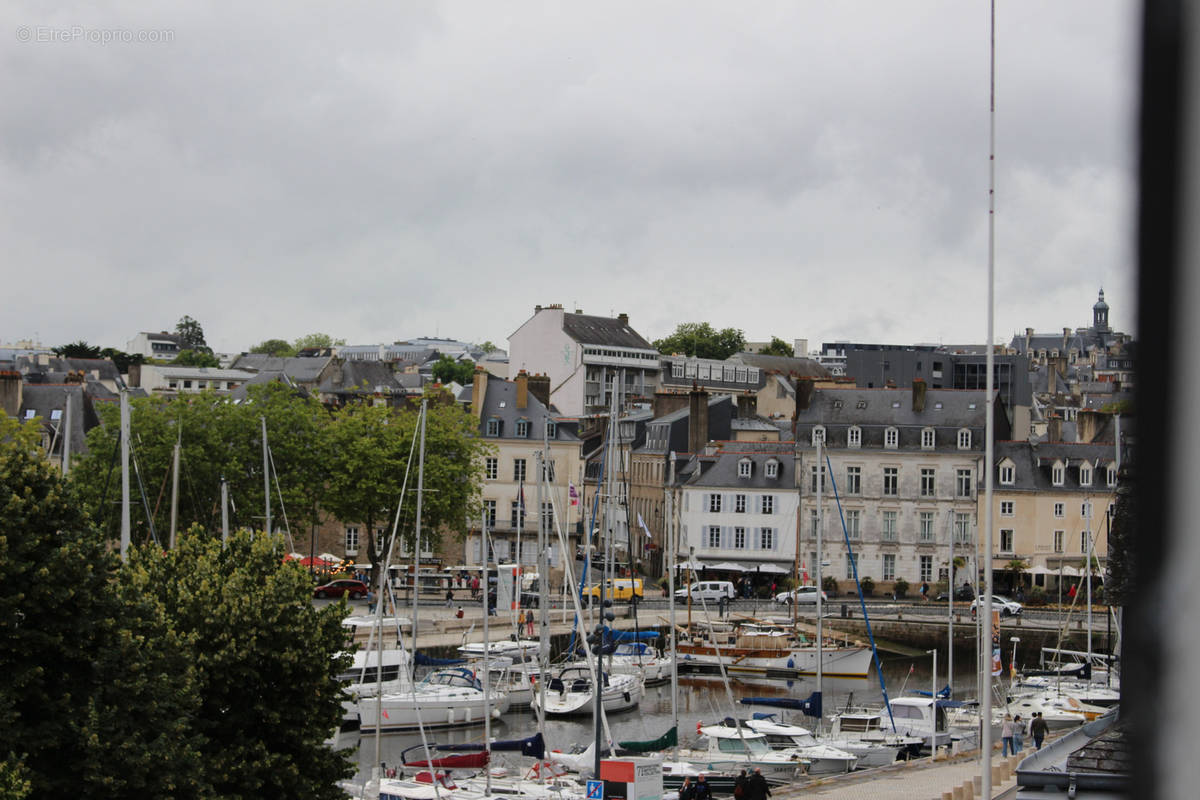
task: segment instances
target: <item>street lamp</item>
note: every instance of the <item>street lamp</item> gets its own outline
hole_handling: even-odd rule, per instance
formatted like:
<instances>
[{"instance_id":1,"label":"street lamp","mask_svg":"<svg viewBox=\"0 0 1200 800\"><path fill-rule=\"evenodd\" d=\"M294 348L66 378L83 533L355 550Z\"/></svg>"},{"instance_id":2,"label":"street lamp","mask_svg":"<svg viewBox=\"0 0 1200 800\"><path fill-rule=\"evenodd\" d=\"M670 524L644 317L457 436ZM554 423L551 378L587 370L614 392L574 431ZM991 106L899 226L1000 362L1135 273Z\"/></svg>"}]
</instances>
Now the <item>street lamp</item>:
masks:
<instances>
[{"instance_id":1,"label":"street lamp","mask_svg":"<svg viewBox=\"0 0 1200 800\"><path fill-rule=\"evenodd\" d=\"M1010 640L1013 644L1011 661L1010 662L1010 683L1015 680L1016 666L1016 660L1017 646L1020 640L1021 639L1015 636L1010 638Z\"/></svg>"}]
</instances>

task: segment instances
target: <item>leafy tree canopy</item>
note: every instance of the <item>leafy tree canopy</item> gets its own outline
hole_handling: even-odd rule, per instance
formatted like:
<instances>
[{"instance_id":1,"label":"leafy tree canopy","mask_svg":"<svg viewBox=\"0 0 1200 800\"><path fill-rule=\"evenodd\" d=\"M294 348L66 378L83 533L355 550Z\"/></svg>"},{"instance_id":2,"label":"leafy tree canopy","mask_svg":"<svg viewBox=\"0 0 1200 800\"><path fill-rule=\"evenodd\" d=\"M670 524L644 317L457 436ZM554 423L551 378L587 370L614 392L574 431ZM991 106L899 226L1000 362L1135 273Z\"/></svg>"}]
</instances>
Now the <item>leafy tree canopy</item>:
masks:
<instances>
[{"instance_id":1,"label":"leafy tree canopy","mask_svg":"<svg viewBox=\"0 0 1200 800\"><path fill-rule=\"evenodd\" d=\"M455 382L465 386L472 382L475 369L474 364L468 361L457 361L443 354L432 366L432 375L438 381L444 384Z\"/></svg>"},{"instance_id":2,"label":"leafy tree canopy","mask_svg":"<svg viewBox=\"0 0 1200 800\"><path fill-rule=\"evenodd\" d=\"M101 352L101 357L111 359L120 373L127 373L131 364L143 364L145 360L144 354L129 354L114 348L104 348Z\"/></svg>"},{"instance_id":3,"label":"leafy tree canopy","mask_svg":"<svg viewBox=\"0 0 1200 800\"><path fill-rule=\"evenodd\" d=\"M175 359L170 362L172 365L196 367L219 367L221 362L209 351L205 351L185 349L178 354Z\"/></svg>"},{"instance_id":4,"label":"leafy tree canopy","mask_svg":"<svg viewBox=\"0 0 1200 800\"><path fill-rule=\"evenodd\" d=\"M489 340L488 340L479 345L479 347L485 354L489 354L496 351L500 349L499 347Z\"/></svg>"},{"instance_id":5,"label":"leafy tree canopy","mask_svg":"<svg viewBox=\"0 0 1200 800\"><path fill-rule=\"evenodd\" d=\"M278 357L291 357L296 355L296 348L284 339L267 339L260 343L253 346L249 351L250 353L263 354Z\"/></svg>"},{"instance_id":6,"label":"leafy tree canopy","mask_svg":"<svg viewBox=\"0 0 1200 800\"><path fill-rule=\"evenodd\" d=\"M53 352L58 356L64 358L77 358L94 359L102 357L102 351L98 346L90 345L84 339L71 343L52 348Z\"/></svg>"},{"instance_id":7,"label":"leafy tree canopy","mask_svg":"<svg viewBox=\"0 0 1200 800\"><path fill-rule=\"evenodd\" d=\"M344 346L347 342L343 339L335 339L324 333L318 332L299 337L293 344L294 350L299 351L311 348L328 348L336 346Z\"/></svg>"},{"instance_id":8,"label":"leafy tree canopy","mask_svg":"<svg viewBox=\"0 0 1200 800\"><path fill-rule=\"evenodd\" d=\"M211 354L211 349L207 346L203 329L200 323L186 314L179 321L176 326L176 333L180 338L180 350L194 350Z\"/></svg>"},{"instance_id":9,"label":"leafy tree canopy","mask_svg":"<svg viewBox=\"0 0 1200 800\"><path fill-rule=\"evenodd\" d=\"M777 336L772 336L771 340L768 345L760 350L760 354L787 357L794 357L796 354L793 346Z\"/></svg>"},{"instance_id":10,"label":"leafy tree canopy","mask_svg":"<svg viewBox=\"0 0 1200 800\"><path fill-rule=\"evenodd\" d=\"M696 357L723 360L745 349L745 335L740 329L730 328L715 330L708 322L698 323L679 323L673 334L654 342L655 348L665 354L673 354L677 353Z\"/></svg>"}]
</instances>

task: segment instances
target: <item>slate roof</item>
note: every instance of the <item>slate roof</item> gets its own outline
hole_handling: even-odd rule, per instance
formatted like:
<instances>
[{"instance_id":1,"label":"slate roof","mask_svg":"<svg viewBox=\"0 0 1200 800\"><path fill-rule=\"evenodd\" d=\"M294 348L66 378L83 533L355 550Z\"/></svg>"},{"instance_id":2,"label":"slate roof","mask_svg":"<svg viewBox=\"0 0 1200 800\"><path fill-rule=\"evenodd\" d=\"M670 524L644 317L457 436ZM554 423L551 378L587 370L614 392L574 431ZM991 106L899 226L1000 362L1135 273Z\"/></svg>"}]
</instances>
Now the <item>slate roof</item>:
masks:
<instances>
[{"instance_id":1,"label":"slate roof","mask_svg":"<svg viewBox=\"0 0 1200 800\"><path fill-rule=\"evenodd\" d=\"M60 426L65 423L65 410L68 394L72 398L71 451L76 454L84 452L86 431L99 424L99 419L81 384L26 384L22 388L22 400L17 419L25 420L29 411L40 420L44 431L53 440ZM53 445L53 454L61 455L61 440ZM54 419L55 411L59 412L59 419Z\"/></svg>"},{"instance_id":2,"label":"slate roof","mask_svg":"<svg viewBox=\"0 0 1200 800\"><path fill-rule=\"evenodd\" d=\"M344 361L320 384L319 391L323 393L372 393L382 387L384 391L403 392L404 388L397 380L391 368L387 363L376 361Z\"/></svg>"},{"instance_id":3,"label":"slate roof","mask_svg":"<svg viewBox=\"0 0 1200 800\"><path fill-rule=\"evenodd\" d=\"M331 360L332 356L310 357L277 357L264 354L243 353L233 363L230 368L261 372L282 372L298 383L315 384Z\"/></svg>"},{"instance_id":4,"label":"slate roof","mask_svg":"<svg viewBox=\"0 0 1200 800\"><path fill-rule=\"evenodd\" d=\"M794 476L794 455L791 446L781 446L777 443L751 443L729 442L724 444L721 451L713 457L701 457L698 461L712 460L711 466L687 482L688 486L756 489L765 490L794 490L796 486ZM749 477L739 477L740 464L747 459L751 461L751 473ZM768 461L776 462L778 470L776 478L766 478L766 467Z\"/></svg>"},{"instance_id":5,"label":"slate roof","mask_svg":"<svg viewBox=\"0 0 1200 800\"><path fill-rule=\"evenodd\" d=\"M546 419L558 422L558 412L553 406L547 407L531 392L527 392L527 405L523 410L516 407L517 395L515 382L489 378L487 382L478 429L480 436L489 439L514 439L518 420L525 419L530 423L527 439L534 442L541 441ZM557 424L553 441L580 441L571 427ZM499 437L486 437L487 422L497 418L501 424ZM464 388L458 397L469 402L474 386Z\"/></svg>"},{"instance_id":6,"label":"slate roof","mask_svg":"<svg viewBox=\"0 0 1200 800\"><path fill-rule=\"evenodd\" d=\"M98 374L98 379L116 381L120 376L119 371L114 363L109 359L60 358L56 357L49 358L46 365L38 365L36 357L24 356L17 359L20 370L27 374L33 372L56 373L63 373L75 371L82 371L90 378L94 370Z\"/></svg>"},{"instance_id":7,"label":"slate roof","mask_svg":"<svg viewBox=\"0 0 1200 800\"><path fill-rule=\"evenodd\" d=\"M582 314L564 313L562 327L566 334L582 344L606 345L649 350L654 351L654 346L620 319Z\"/></svg>"},{"instance_id":8,"label":"slate roof","mask_svg":"<svg viewBox=\"0 0 1200 800\"><path fill-rule=\"evenodd\" d=\"M826 367L813 359L802 357L788 357L747 353L743 352L730 357L728 361L758 368L764 372L781 374L802 378L829 379L831 375Z\"/></svg>"},{"instance_id":9,"label":"slate roof","mask_svg":"<svg viewBox=\"0 0 1200 800\"><path fill-rule=\"evenodd\" d=\"M1093 444L1058 442L1048 443L1036 443L1020 441L996 441L995 446L995 486L999 491L1046 492L1089 491L1110 491L1115 488L1107 485L1107 468L1116 458L1113 444ZM1006 459L1013 461L1014 467L1014 484L1000 484L999 467ZM1091 486L1081 486L1079 479L1080 466L1086 462L1094 468ZM1066 466L1063 485L1055 486L1052 481L1052 469L1057 460Z\"/></svg>"},{"instance_id":10,"label":"slate roof","mask_svg":"<svg viewBox=\"0 0 1200 800\"><path fill-rule=\"evenodd\" d=\"M814 390L808 410L797 410L796 437L802 443L811 442L811 430L816 425L825 425L826 440L833 447L845 446L848 430L852 425L861 427L862 448L882 448L886 428L898 428L900 450L921 449L921 431L927 427L934 427L937 447L956 447L956 431L963 428L973 429L971 450L982 450L987 411L986 392L973 390L926 389L924 412L912 410L912 389L835 388ZM1002 401L996 398L996 438L1008 438L1009 431Z\"/></svg>"}]
</instances>

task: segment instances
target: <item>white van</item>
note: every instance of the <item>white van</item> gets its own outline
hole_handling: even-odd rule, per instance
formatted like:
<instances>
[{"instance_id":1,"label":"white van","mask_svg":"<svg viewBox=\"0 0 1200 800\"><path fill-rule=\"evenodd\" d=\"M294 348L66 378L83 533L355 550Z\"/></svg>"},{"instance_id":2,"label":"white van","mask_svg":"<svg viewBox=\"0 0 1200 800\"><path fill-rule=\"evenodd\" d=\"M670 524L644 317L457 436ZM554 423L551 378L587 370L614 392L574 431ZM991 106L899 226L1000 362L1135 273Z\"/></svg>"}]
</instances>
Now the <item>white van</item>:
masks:
<instances>
[{"instance_id":1,"label":"white van","mask_svg":"<svg viewBox=\"0 0 1200 800\"><path fill-rule=\"evenodd\" d=\"M686 600L690 594L693 604L701 601L715 603L724 598L728 601L732 601L736 595L734 584L729 581L704 581L695 583L690 586L677 590L675 596L677 600Z\"/></svg>"}]
</instances>

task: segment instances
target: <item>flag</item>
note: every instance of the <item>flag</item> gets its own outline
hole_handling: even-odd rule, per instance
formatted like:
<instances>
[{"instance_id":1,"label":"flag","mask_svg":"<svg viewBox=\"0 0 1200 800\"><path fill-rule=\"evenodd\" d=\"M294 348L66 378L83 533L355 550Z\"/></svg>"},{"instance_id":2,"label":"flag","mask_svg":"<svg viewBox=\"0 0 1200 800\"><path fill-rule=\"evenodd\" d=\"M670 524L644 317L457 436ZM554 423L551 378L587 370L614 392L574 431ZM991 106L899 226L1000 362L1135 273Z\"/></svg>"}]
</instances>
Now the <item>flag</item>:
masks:
<instances>
[{"instance_id":1,"label":"flag","mask_svg":"<svg viewBox=\"0 0 1200 800\"><path fill-rule=\"evenodd\" d=\"M914 673L915 669L915 664L910 664L910 675Z\"/></svg>"},{"instance_id":2,"label":"flag","mask_svg":"<svg viewBox=\"0 0 1200 800\"><path fill-rule=\"evenodd\" d=\"M637 514L637 521L639 525L642 529L648 538L652 538L651 533L645 523L639 511Z\"/></svg>"},{"instance_id":3,"label":"flag","mask_svg":"<svg viewBox=\"0 0 1200 800\"><path fill-rule=\"evenodd\" d=\"M807 568L806 563L802 561L801 566L803 581L806 586L810 581L809 574Z\"/></svg>"},{"instance_id":4,"label":"flag","mask_svg":"<svg viewBox=\"0 0 1200 800\"><path fill-rule=\"evenodd\" d=\"M992 677L999 677L1002 673L1001 651L999 647L994 647L992 654Z\"/></svg>"},{"instance_id":5,"label":"flag","mask_svg":"<svg viewBox=\"0 0 1200 800\"><path fill-rule=\"evenodd\" d=\"M386 719L390 719L388 712L387 712L386 709L382 710L382 716Z\"/></svg>"},{"instance_id":6,"label":"flag","mask_svg":"<svg viewBox=\"0 0 1200 800\"><path fill-rule=\"evenodd\" d=\"M568 484L569 491L570 505L574 506L578 505L579 499L579 495L572 481Z\"/></svg>"}]
</instances>

